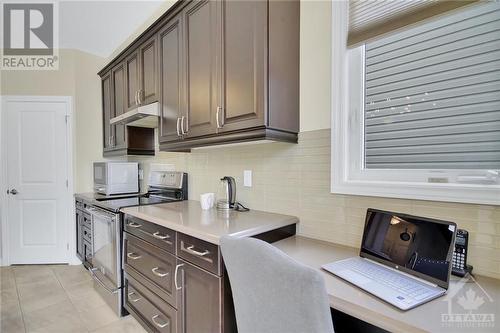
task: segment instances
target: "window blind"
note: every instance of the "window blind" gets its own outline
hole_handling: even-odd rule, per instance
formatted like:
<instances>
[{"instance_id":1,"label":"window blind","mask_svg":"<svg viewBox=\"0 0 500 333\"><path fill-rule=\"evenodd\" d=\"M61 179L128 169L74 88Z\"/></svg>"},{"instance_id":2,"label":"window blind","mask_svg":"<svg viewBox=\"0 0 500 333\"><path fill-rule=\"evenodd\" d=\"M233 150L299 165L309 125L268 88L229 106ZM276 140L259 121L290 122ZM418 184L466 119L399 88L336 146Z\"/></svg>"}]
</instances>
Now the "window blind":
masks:
<instances>
[{"instance_id":1,"label":"window blind","mask_svg":"<svg viewBox=\"0 0 500 333\"><path fill-rule=\"evenodd\" d=\"M500 2L472 6L453 14L392 35L365 45L365 168L370 169L500 169Z\"/></svg>"},{"instance_id":2,"label":"window blind","mask_svg":"<svg viewBox=\"0 0 500 333\"><path fill-rule=\"evenodd\" d=\"M352 46L401 28L460 7L476 2L477 0L349 0L349 22L348 45Z\"/></svg>"}]
</instances>

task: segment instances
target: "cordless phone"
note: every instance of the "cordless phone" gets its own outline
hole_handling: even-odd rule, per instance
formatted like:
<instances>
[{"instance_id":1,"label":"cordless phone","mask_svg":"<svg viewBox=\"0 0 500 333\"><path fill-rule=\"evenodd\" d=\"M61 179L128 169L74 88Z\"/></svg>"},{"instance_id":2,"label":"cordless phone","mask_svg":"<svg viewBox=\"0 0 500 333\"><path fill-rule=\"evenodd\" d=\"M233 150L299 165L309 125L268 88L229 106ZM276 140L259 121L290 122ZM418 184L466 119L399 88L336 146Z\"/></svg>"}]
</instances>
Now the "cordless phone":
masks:
<instances>
[{"instance_id":1,"label":"cordless phone","mask_svg":"<svg viewBox=\"0 0 500 333\"><path fill-rule=\"evenodd\" d=\"M472 270L472 266L468 265L467 266L468 236L468 232L462 229L458 229L455 240L455 246L453 254L452 265L452 274L460 277L464 276Z\"/></svg>"}]
</instances>

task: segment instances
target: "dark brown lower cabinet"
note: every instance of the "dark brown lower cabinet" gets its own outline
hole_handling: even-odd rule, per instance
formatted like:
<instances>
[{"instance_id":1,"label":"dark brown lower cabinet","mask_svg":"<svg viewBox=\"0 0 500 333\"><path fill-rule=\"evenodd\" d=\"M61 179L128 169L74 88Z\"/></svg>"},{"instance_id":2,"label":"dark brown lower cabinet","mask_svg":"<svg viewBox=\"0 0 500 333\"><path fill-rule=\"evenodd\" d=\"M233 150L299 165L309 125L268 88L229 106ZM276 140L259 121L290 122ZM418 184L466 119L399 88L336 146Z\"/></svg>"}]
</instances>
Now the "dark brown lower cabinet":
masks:
<instances>
[{"instance_id":1,"label":"dark brown lower cabinet","mask_svg":"<svg viewBox=\"0 0 500 333\"><path fill-rule=\"evenodd\" d=\"M84 259L83 234L84 230L83 221L83 213L80 209L76 209L75 213L76 227L76 253L79 259L83 261Z\"/></svg>"},{"instance_id":2,"label":"dark brown lower cabinet","mask_svg":"<svg viewBox=\"0 0 500 333\"><path fill-rule=\"evenodd\" d=\"M143 326L152 332L169 333L179 332L177 318L177 310L171 306L162 299L145 287L139 282L130 276L127 276L125 283L124 294L125 305L127 309Z\"/></svg>"},{"instance_id":3,"label":"dark brown lower cabinet","mask_svg":"<svg viewBox=\"0 0 500 333\"><path fill-rule=\"evenodd\" d=\"M179 233L176 237L175 231L161 227L161 231L152 233L166 238L173 243L173 247L161 245L161 248L151 242L150 232L154 230L155 224L127 216L125 218L125 227L123 247L124 257L125 285L123 297L125 309L130 313L147 329L152 332L213 333L235 332L236 328L233 303L227 275L221 269L213 270L221 274L210 272L199 266L196 261L190 262L186 259L181 259L177 253L175 245L177 238L186 239L197 246L192 252L195 256L197 251L207 246L204 241L195 242L192 238ZM219 250L216 245L210 244L215 255L214 262L216 266L222 266L218 256ZM133 222L134 234L129 233L132 229L126 227Z\"/></svg>"},{"instance_id":4,"label":"dark brown lower cabinet","mask_svg":"<svg viewBox=\"0 0 500 333\"><path fill-rule=\"evenodd\" d=\"M228 333L237 332L232 295L228 276L225 270L219 246L191 236L125 214L125 223L123 247L124 279L123 299L125 309L150 332L167 333ZM286 238L295 234L295 224L254 236L260 239L271 242Z\"/></svg>"},{"instance_id":5,"label":"dark brown lower cabinet","mask_svg":"<svg viewBox=\"0 0 500 333\"><path fill-rule=\"evenodd\" d=\"M201 332L211 333L224 332L223 327L223 309L222 307L224 294L222 277L216 276L183 260L178 260L179 282L179 288L180 296L178 301L180 314L180 332Z\"/></svg>"}]
</instances>

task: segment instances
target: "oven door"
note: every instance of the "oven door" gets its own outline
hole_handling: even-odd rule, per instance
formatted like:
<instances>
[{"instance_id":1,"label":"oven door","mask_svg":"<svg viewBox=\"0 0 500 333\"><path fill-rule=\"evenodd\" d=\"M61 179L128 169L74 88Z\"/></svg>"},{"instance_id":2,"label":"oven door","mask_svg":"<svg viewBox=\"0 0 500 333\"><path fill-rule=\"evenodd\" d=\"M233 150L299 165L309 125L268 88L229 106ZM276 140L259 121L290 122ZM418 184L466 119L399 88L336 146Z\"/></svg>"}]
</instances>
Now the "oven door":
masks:
<instances>
[{"instance_id":1,"label":"oven door","mask_svg":"<svg viewBox=\"0 0 500 333\"><path fill-rule=\"evenodd\" d=\"M88 209L92 216L92 235L93 247L92 266L94 267L89 270L95 282L94 287L101 295L117 314L120 314L121 308L121 271L120 248L120 215L96 207L92 207Z\"/></svg>"}]
</instances>

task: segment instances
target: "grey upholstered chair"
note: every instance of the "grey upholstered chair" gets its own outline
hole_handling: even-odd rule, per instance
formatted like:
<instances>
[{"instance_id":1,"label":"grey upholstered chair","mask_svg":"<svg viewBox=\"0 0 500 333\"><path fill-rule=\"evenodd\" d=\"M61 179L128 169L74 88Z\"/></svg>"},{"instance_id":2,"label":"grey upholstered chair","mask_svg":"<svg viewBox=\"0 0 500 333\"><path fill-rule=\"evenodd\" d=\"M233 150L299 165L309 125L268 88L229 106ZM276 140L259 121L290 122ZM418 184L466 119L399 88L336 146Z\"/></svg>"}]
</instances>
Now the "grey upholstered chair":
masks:
<instances>
[{"instance_id":1,"label":"grey upholstered chair","mask_svg":"<svg viewBox=\"0 0 500 333\"><path fill-rule=\"evenodd\" d=\"M239 333L310 333L333 332L333 327L326 290L323 277L315 270L297 262L270 244L256 239L231 237L226 236L222 238L220 243L223 257L228 273L233 295L237 325Z\"/></svg>"}]
</instances>

